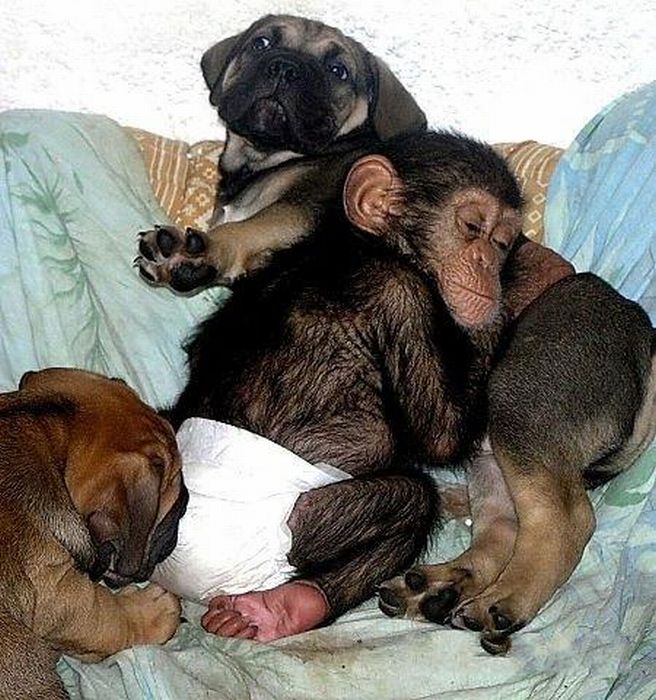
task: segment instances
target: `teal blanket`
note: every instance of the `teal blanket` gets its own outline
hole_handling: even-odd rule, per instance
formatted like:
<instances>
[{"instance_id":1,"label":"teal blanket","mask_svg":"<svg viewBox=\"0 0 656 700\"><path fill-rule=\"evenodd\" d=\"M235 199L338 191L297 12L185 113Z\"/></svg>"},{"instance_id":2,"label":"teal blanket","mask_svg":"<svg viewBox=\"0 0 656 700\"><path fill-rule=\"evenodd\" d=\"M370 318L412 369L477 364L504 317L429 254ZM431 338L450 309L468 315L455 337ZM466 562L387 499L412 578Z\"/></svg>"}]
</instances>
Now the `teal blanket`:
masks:
<instances>
[{"instance_id":1,"label":"teal blanket","mask_svg":"<svg viewBox=\"0 0 656 700\"><path fill-rule=\"evenodd\" d=\"M163 289L150 288L140 280L132 264L136 251L136 233L167 219L154 198L138 148L116 123L104 117L39 111L16 111L0 114L0 286L0 319L3 331L0 348L0 391L14 388L25 370L55 365L82 367L128 380L151 403L158 406L173 400L183 384L185 360L181 345L191 328L212 309L220 290L189 298L177 297Z\"/></svg>"},{"instance_id":2,"label":"teal blanket","mask_svg":"<svg viewBox=\"0 0 656 700\"><path fill-rule=\"evenodd\" d=\"M198 623L201 608L187 605L187 621L166 646L128 649L99 664L86 665L65 657L58 668L73 698L152 700L214 698L218 700L296 698L335 700L403 700L435 698L648 698L656 696L656 595L656 449L650 449L630 471L593 495L599 525L577 570L534 622L516 636L511 653L506 658L488 656L479 646L478 635L422 623L384 618L372 599L328 627L270 644L216 638L204 633ZM0 114L0 255L2 340L0 348L0 389L13 388L24 370L56 364L82 366L126 378L152 404L168 403L184 384L185 370L180 345L192 327L221 299L218 290L187 299L143 284L132 266L138 231L166 218L153 198L141 159L133 142L118 125L103 117L28 111ZM605 265L606 253L613 258L612 271L623 270L625 249L634 255L627 267L638 272L611 278L615 283L635 278L635 295L647 300L655 272L631 246L621 246L620 210L614 220L612 242L586 239L580 220L596 186L577 185L579 177L591 177L607 155L621 154L628 137L620 135L613 149L595 147L596 158L585 158L585 144L576 143L558 169L548 240L563 249L577 236L576 250L586 254L578 266ZM448 523L427 560L449 559L465 547L469 533L463 522ZM656 129L652 128L642 146L654 148ZM656 114L656 99L642 113ZM656 170L656 158L651 159L651 178ZM593 227L597 236L604 235L601 225Z\"/></svg>"}]
</instances>

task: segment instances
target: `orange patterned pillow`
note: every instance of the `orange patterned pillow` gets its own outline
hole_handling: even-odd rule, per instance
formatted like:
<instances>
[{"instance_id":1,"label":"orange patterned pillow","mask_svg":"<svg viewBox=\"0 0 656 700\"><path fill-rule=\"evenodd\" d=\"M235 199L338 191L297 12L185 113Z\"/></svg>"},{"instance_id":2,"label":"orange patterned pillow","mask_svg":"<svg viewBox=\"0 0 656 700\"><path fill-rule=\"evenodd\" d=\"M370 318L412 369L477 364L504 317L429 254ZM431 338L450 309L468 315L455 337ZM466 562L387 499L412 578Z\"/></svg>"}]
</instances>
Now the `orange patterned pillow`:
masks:
<instances>
[{"instance_id":1,"label":"orange patterned pillow","mask_svg":"<svg viewBox=\"0 0 656 700\"><path fill-rule=\"evenodd\" d=\"M523 216L523 231L526 236L537 242L542 242L544 238L543 218L549 181L558 162L563 153L564 149L538 143L534 141L527 141L519 143L507 143L495 145L495 149L505 158L520 183L524 199Z\"/></svg>"},{"instance_id":2,"label":"orange patterned pillow","mask_svg":"<svg viewBox=\"0 0 656 700\"><path fill-rule=\"evenodd\" d=\"M183 228L188 226L206 231L213 209L219 180L218 161L223 145L217 141L204 141L191 145L181 141L169 139L140 130L127 129L136 140L142 153L156 198L174 223ZM533 240L541 242L544 236L543 223L544 208L549 180L564 150L532 141L495 145L498 152L504 156L520 182L525 202L523 214L524 233Z\"/></svg>"},{"instance_id":3,"label":"orange patterned pillow","mask_svg":"<svg viewBox=\"0 0 656 700\"><path fill-rule=\"evenodd\" d=\"M218 168L218 161L223 145L220 141L203 141L190 146L185 142L166 138L139 129L127 128L128 132L135 138L145 162L148 175L156 198L171 220L181 228L189 227L206 230L213 210L219 181Z\"/></svg>"}]
</instances>

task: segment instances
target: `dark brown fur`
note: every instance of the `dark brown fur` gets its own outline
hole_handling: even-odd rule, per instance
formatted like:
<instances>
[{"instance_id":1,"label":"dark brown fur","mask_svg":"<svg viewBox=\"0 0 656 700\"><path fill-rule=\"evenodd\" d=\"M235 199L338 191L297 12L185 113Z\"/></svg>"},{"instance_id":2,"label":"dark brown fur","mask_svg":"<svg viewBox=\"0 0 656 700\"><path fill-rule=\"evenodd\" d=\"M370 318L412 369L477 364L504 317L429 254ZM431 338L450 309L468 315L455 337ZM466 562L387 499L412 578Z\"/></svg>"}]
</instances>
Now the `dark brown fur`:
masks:
<instances>
[{"instance_id":1,"label":"dark brown fur","mask_svg":"<svg viewBox=\"0 0 656 700\"><path fill-rule=\"evenodd\" d=\"M505 317L501 314L484 329L466 329L456 323L442 300L436 281L427 273L420 252L430 236L431 220L422 216L434 205L435 187L422 187L417 168L429 161L440 174L444 201L462 186L480 182L512 209L520 204L518 189L502 161L488 148L454 135L433 134L389 153L395 165L417 199L405 218L406 252L356 230L344 217L340 202L314 235L277 254L267 267L235 285L231 299L201 326L189 346L190 380L170 415L176 425L189 416L200 416L235 424L270 438L312 462L326 461L354 475L354 480L315 490L301 498L290 522L295 536L291 556L302 577L315 579L327 594L333 615L341 613L372 593L377 583L412 560L423 547L436 516L436 494L421 467L445 464L469 456L480 438L486 423L484 394L487 371ZM443 171L459 152L458 179L446 178ZM479 175L480 162L487 162L487 176ZM408 156L421 152L426 161Z\"/></svg>"}]
</instances>

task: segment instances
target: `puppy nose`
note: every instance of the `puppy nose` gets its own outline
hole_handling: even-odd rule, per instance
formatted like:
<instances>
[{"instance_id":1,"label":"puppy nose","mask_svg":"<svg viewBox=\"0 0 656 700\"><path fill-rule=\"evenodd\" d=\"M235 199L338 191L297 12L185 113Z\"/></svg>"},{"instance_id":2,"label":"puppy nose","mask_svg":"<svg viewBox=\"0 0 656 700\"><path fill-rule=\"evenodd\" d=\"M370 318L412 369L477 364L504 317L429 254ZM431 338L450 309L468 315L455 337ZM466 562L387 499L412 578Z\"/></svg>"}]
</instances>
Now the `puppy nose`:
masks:
<instances>
[{"instance_id":1,"label":"puppy nose","mask_svg":"<svg viewBox=\"0 0 656 700\"><path fill-rule=\"evenodd\" d=\"M267 67L267 73L270 78L279 78L288 83L294 82L299 76L299 71L297 66L289 60L278 58L270 62Z\"/></svg>"}]
</instances>

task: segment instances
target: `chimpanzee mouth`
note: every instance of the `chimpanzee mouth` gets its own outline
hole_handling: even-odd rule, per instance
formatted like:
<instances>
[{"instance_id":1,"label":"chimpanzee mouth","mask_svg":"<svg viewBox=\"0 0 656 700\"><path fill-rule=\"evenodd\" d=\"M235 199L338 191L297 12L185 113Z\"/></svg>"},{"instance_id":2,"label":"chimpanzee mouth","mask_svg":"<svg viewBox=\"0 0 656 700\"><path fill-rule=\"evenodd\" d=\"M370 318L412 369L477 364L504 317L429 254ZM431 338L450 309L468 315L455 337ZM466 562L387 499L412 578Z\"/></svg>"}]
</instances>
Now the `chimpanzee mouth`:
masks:
<instances>
[{"instance_id":1,"label":"chimpanzee mouth","mask_svg":"<svg viewBox=\"0 0 656 700\"><path fill-rule=\"evenodd\" d=\"M464 285L460 284L455 284L461 292L464 292L480 298L494 302L497 301L495 297L489 294L479 290L473 289Z\"/></svg>"}]
</instances>

